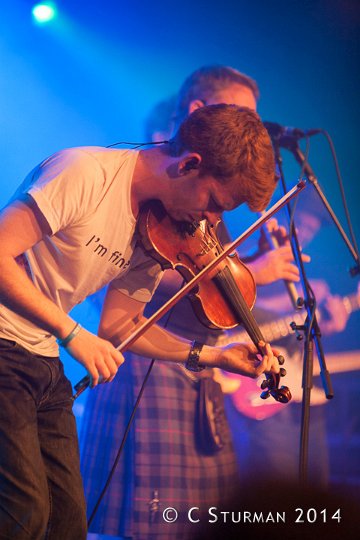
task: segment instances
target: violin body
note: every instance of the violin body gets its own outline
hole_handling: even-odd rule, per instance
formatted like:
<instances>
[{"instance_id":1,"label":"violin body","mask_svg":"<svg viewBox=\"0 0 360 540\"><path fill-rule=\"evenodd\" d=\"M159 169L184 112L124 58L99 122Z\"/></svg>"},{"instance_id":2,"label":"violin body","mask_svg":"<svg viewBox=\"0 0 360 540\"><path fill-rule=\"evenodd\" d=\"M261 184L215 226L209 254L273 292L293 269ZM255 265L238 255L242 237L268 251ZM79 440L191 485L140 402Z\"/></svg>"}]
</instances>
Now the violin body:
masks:
<instances>
[{"instance_id":1,"label":"violin body","mask_svg":"<svg viewBox=\"0 0 360 540\"><path fill-rule=\"evenodd\" d=\"M176 269L183 277L185 281L189 281L220 254L223 248L217 237L217 226L212 228L206 219L195 225L188 223L175 221L166 212L161 203L154 201L151 205L151 211L143 210L139 222L139 231L144 249L157 260L163 269ZM233 329L240 324L239 315L232 308L224 295L219 291L218 274L223 271L225 267L229 268L242 295L249 309L253 308L256 297L256 287L254 279L250 271L240 260L238 255L234 253L221 262L216 269L200 282L198 286L188 294L195 312L200 321L209 328Z\"/></svg>"},{"instance_id":2,"label":"violin body","mask_svg":"<svg viewBox=\"0 0 360 540\"><path fill-rule=\"evenodd\" d=\"M142 208L138 221L138 231L143 247L148 254L160 263L163 269L177 269L188 283L224 251L216 235L216 227L212 227L205 219L198 223L178 222L169 216L160 201L151 201ZM256 296L256 288L254 279L250 271L240 260L236 254L226 257L203 278L190 293L190 297L200 321L210 328L230 329L242 324L261 354L261 341L265 344L265 340L251 312ZM262 392L261 398L266 399L271 395L277 402L286 403L291 400L291 393L286 386L279 387L280 377L287 373L282 367L279 376L269 372L261 385ZM283 357L278 357L280 365L284 362Z\"/></svg>"}]
</instances>

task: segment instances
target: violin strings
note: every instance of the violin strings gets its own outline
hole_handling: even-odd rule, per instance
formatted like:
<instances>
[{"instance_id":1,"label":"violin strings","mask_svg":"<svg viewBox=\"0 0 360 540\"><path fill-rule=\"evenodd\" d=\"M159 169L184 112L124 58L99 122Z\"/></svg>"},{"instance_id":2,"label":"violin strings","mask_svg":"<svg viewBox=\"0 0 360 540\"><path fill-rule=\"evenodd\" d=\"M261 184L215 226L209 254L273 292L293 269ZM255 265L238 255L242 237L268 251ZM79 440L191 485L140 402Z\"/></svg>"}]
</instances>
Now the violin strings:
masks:
<instances>
[{"instance_id":1,"label":"violin strings","mask_svg":"<svg viewBox=\"0 0 360 540\"><path fill-rule=\"evenodd\" d=\"M242 294L228 266L225 266L224 270L220 270L214 279L218 286L223 291L228 302L233 310L236 317L241 319L252 341L256 346L261 341L265 341L259 329L255 319ZM200 244L206 252L212 249L216 244L210 234L210 238L210 243L205 234L203 234L203 238L200 239Z\"/></svg>"},{"instance_id":2,"label":"violin strings","mask_svg":"<svg viewBox=\"0 0 360 540\"><path fill-rule=\"evenodd\" d=\"M234 310L240 312L240 316L251 338L255 344L264 339L258 328L255 320L240 290L239 289L229 268L225 266L225 269L219 272L216 278L220 287L224 290L227 299L232 306Z\"/></svg>"}]
</instances>

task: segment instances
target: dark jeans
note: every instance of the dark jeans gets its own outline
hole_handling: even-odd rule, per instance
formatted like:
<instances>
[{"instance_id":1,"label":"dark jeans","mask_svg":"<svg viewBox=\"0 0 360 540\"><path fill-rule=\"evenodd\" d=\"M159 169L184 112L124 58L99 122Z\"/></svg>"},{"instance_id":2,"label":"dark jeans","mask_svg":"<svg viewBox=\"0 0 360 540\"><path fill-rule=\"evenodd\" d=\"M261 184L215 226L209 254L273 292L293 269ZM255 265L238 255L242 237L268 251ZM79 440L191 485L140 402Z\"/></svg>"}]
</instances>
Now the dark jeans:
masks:
<instances>
[{"instance_id":1,"label":"dark jeans","mask_svg":"<svg viewBox=\"0 0 360 540\"><path fill-rule=\"evenodd\" d=\"M0 339L0 539L23 540L82 540L86 538L85 504L79 466L79 455L75 421L72 411L71 386L64 374L62 364L58 358L48 358L30 353L12 341Z\"/></svg>"}]
</instances>

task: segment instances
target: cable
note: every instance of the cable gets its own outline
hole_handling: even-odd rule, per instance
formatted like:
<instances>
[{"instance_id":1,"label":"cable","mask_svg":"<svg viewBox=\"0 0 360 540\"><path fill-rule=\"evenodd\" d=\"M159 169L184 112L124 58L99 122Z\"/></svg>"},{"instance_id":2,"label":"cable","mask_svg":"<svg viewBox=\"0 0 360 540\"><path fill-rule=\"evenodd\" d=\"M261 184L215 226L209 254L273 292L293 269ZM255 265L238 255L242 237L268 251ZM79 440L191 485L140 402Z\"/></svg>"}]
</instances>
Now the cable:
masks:
<instances>
[{"instance_id":1,"label":"cable","mask_svg":"<svg viewBox=\"0 0 360 540\"><path fill-rule=\"evenodd\" d=\"M115 472L119 461L131 427L137 410L139 405L149 377L156 359L153 358L150 363L149 367L143 381L134 406L128 422L126 426L125 431L113 464L104 486L96 502L88 521L88 528L89 528L104 497ZM130 145L135 149L143 146L152 145L167 144L171 141L163 140L165 141L151 142L133 142L123 141L114 143L105 147L110 148L123 144ZM166 321L164 325L166 329L175 306L173 306L169 313Z\"/></svg>"},{"instance_id":2,"label":"cable","mask_svg":"<svg viewBox=\"0 0 360 540\"><path fill-rule=\"evenodd\" d=\"M329 145L334 162L335 166L336 173L341 194L344 209L349 229L350 234L354 248L357 254L358 260L359 262L360 258L359 251L351 220L350 214L347 203L345 195L345 191L342 177L334 145L331 137L329 133L325 130L321 130L321 132L325 137Z\"/></svg>"},{"instance_id":3,"label":"cable","mask_svg":"<svg viewBox=\"0 0 360 540\"><path fill-rule=\"evenodd\" d=\"M88 528L89 528L104 497L112 479L121 456L123 448L127 439L135 414L140 403L141 398L145 389L146 384L151 372L153 366L155 362L155 359L152 359L147 372L144 379L128 422L120 445L113 464L104 486L100 494L93 510L88 521Z\"/></svg>"},{"instance_id":4,"label":"cable","mask_svg":"<svg viewBox=\"0 0 360 540\"><path fill-rule=\"evenodd\" d=\"M160 141L152 142L154 141L148 142L126 142L128 141L116 142L105 147L109 148L124 144L133 146L134 148L135 149L144 146L151 145L168 144L171 142L167 140L162 140L164 141Z\"/></svg>"},{"instance_id":5,"label":"cable","mask_svg":"<svg viewBox=\"0 0 360 540\"><path fill-rule=\"evenodd\" d=\"M137 410L139 405L148 380L156 359L152 358L149 367L143 381L134 406L128 422L125 429L124 434L117 453L113 464L107 478L103 488L96 502L93 510L88 520L87 526L89 528L104 497L112 479L117 467L119 461L131 427ZM164 328L166 328L168 324L176 306L174 305L170 311L169 310L168 316L164 325ZM118 144L124 144L123 142Z\"/></svg>"}]
</instances>

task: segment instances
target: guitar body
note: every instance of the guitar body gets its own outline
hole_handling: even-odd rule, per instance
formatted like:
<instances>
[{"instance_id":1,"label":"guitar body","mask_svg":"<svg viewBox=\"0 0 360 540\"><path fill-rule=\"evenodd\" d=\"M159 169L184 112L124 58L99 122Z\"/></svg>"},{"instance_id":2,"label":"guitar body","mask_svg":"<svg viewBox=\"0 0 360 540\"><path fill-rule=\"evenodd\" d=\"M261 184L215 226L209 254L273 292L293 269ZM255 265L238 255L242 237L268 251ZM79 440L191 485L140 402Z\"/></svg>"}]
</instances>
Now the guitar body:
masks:
<instances>
[{"instance_id":1,"label":"guitar body","mask_svg":"<svg viewBox=\"0 0 360 540\"><path fill-rule=\"evenodd\" d=\"M256 380L216 369L215 378L221 385L223 392L231 395L231 399L235 407L241 414L256 420L263 420L276 414L289 404L283 403L268 399L264 400L260 398L262 378ZM277 347L282 355L287 358L286 365L286 375L285 382L291 388L292 396L292 402L302 402L302 354L301 350L290 357L286 350ZM329 374L360 370L360 351L357 350L326 354L325 358ZM296 314L275 320L260 327L263 334L268 342L273 343L293 333L290 327L290 322L294 320L298 324L303 324L305 315L297 313ZM232 332L218 340L218 345L226 345L231 343L248 341L248 337L245 331ZM349 314L360 309L359 295L356 293L349 296L345 296L342 300L347 311ZM313 386L311 393L311 405L320 405L328 402L321 387ZM314 376L320 375L318 363L314 363Z\"/></svg>"},{"instance_id":2,"label":"guitar body","mask_svg":"<svg viewBox=\"0 0 360 540\"><path fill-rule=\"evenodd\" d=\"M283 406L290 406L292 402L301 402L302 398L302 354L301 351L292 356L287 356L287 369L286 382L291 388L293 398L291 403L283 404L270 399L264 400L260 397L261 390L260 386L261 382L261 378L256 380L238 375L229 373L221 372L221 376L217 376L217 380L222 386L224 393L229 393L233 404L240 413L254 420L263 420L272 416L283 410ZM327 367L331 374L360 370L360 350L355 350L328 354L325 356ZM314 386L311 392L311 406L324 404L328 401L322 388ZM319 365L314 363L314 376L320 376Z\"/></svg>"}]
</instances>

